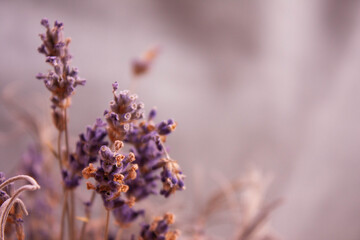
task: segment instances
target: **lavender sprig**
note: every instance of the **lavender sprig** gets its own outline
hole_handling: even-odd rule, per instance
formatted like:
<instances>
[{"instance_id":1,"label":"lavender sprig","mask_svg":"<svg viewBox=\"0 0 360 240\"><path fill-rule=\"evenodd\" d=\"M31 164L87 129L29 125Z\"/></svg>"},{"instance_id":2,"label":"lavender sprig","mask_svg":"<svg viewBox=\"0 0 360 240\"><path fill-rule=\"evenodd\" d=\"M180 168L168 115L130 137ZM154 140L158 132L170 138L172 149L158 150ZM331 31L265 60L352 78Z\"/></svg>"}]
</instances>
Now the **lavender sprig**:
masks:
<instances>
[{"instance_id":1,"label":"lavender sprig","mask_svg":"<svg viewBox=\"0 0 360 240\"><path fill-rule=\"evenodd\" d=\"M149 114L148 119L140 121L144 116L143 109L145 105L137 100L137 95L133 94L126 90L117 93L118 85L116 81L112 86L114 98L110 103L110 109L105 111L104 115L107 123L107 130L110 142L115 142L121 140L132 146L131 150L131 154L135 155L135 162L138 167L133 171L137 178L125 179L123 181L127 188L125 192L128 199L135 199L139 201L149 196L158 192L156 182L163 181L163 187L160 193L166 197L178 190L184 189L184 177L178 164L170 158L163 144L166 140L166 136L173 132L177 126L176 122L171 119L155 124L153 121L156 115L156 110L152 109ZM104 204L112 204L113 213L117 221L120 225L128 225L139 216L144 214L144 211L131 209L126 205L124 200L120 198L110 202L104 202ZM162 169L160 176L156 171ZM89 185L89 188L96 188ZM109 205L105 207L109 210Z\"/></svg>"},{"instance_id":2,"label":"lavender sprig","mask_svg":"<svg viewBox=\"0 0 360 240\"><path fill-rule=\"evenodd\" d=\"M85 133L81 133L79 136L79 139L76 145L76 151L70 155L69 164L68 170L63 170L63 176L64 182L66 187L72 189L78 186L82 177L82 170L86 167L91 163L97 162L99 157L98 153L102 145L103 146L107 146L108 142L104 140L107 135L105 127L106 125L101 119L97 119L95 123L92 127L88 126L86 129Z\"/></svg>"},{"instance_id":3,"label":"lavender sprig","mask_svg":"<svg viewBox=\"0 0 360 240\"><path fill-rule=\"evenodd\" d=\"M126 227L128 226L140 216L144 216L145 212L145 210L136 210L132 207L130 207L126 204L125 204L121 206L117 208L116 208L112 211L113 215L115 218L115 220L120 227Z\"/></svg>"},{"instance_id":4,"label":"lavender sprig","mask_svg":"<svg viewBox=\"0 0 360 240\"><path fill-rule=\"evenodd\" d=\"M156 193L156 182L159 178L163 183L163 187L160 193L166 197L173 193L177 190L181 190L185 188L184 183L184 176L177 162L173 160L171 160L166 150L163 146L163 142L166 141L166 136L175 130L177 124L171 119L155 124L153 121L156 115L156 110L152 109L149 114L147 121L142 121L131 130L124 142L131 143L134 147L133 152L135 153L137 161L135 162L139 165L138 178L130 182L130 190L128 194L132 194L139 200L144 198L151 194ZM155 173L156 169L162 169L160 176Z\"/></svg>"},{"instance_id":5,"label":"lavender sprig","mask_svg":"<svg viewBox=\"0 0 360 240\"><path fill-rule=\"evenodd\" d=\"M108 125L107 127L108 135L111 141L114 142L117 140L123 140L131 129L134 121L143 118L143 112L144 104L137 101L138 96L135 94L130 94L129 90L120 91L117 95L116 91L118 88L118 84L116 81L113 85L113 91L114 99L110 103L110 109L105 111L104 114L106 121Z\"/></svg>"},{"instance_id":6,"label":"lavender sprig","mask_svg":"<svg viewBox=\"0 0 360 240\"><path fill-rule=\"evenodd\" d=\"M175 217L174 215L170 213L166 213L163 217L156 217L151 224L144 224L141 229L139 239L144 240L176 240L180 235L180 231L178 230L169 230L169 226L175 222ZM135 240L135 238L133 235L132 239Z\"/></svg>"},{"instance_id":7,"label":"lavender sprig","mask_svg":"<svg viewBox=\"0 0 360 240\"><path fill-rule=\"evenodd\" d=\"M47 88L52 94L51 100L53 104L53 108L65 108L70 104L67 98L71 96L75 88L79 85L84 85L86 81L78 76L78 69L69 65L72 58L69 52L69 45L72 39L63 37L63 23L56 21L51 29L48 20L45 18L41 20L41 24L46 28L46 32L39 35L43 43L38 49L38 51L46 56L46 62L50 64L54 69L46 73L40 73L36 76L38 80L42 80Z\"/></svg>"},{"instance_id":8,"label":"lavender sprig","mask_svg":"<svg viewBox=\"0 0 360 240\"><path fill-rule=\"evenodd\" d=\"M124 193L128 191L129 187L125 182L126 180L135 179L136 177L136 170L138 169L138 165L133 163L135 161L135 157L133 153L130 153L126 156L119 153L120 149L124 146L121 141L116 141L114 145L114 152L106 146L102 146L99 151L99 154L101 158L100 165L97 169L90 163L82 172L85 179L94 178L96 183L95 185L89 182L87 184L87 188L95 190L102 198L106 209L111 210L126 204L132 207L136 199L132 197L128 199L121 198L121 193Z\"/></svg>"},{"instance_id":9,"label":"lavender sprig","mask_svg":"<svg viewBox=\"0 0 360 240\"><path fill-rule=\"evenodd\" d=\"M52 111L52 115L55 127L58 129L58 151L57 155L60 169L64 179L68 180L66 184L70 185L75 182L75 186L78 180L71 175L69 181L67 173L69 173L64 169L61 148L61 136L63 131L65 134L65 159L68 160L69 154L69 145L68 120L67 109L70 105L70 98L77 86L85 84L85 80L80 78L78 74L78 69L70 66L70 61L72 57L69 52L70 38L64 38L63 33L63 23L56 21L51 29L48 19L41 19L41 24L46 28L46 32L40 35L43 44L38 49L38 51L46 56L46 62L50 64L54 69L46 73L39 73L36 78L43 81L46 87L51 93ZM65 213L68 215L70 228L69 235L70 239L74 239L76 234L75 231L76 226L75 217L75 209L74 192L70 190L70 207L68 208L67 198L64 200L61 229L61 240L63 237L63 229ZM69 196L66 192L68 189L64 189L64 196Z\"/></svg>"}]
</instances>

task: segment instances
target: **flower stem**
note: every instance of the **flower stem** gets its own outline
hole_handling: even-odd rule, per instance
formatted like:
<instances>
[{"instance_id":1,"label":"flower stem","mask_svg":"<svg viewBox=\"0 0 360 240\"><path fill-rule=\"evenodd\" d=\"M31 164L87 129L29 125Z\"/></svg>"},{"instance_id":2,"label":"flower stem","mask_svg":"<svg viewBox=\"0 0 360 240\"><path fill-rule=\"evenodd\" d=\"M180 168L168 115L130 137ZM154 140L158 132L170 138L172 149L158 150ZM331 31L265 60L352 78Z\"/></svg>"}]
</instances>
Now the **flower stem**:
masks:
<instances>
[{"instance_id":1,"label":"flower stem","mask_svg":"<svg viewBox=\"0 0 360 240\"><path fill-rule=\"evenodd\" d=\"M161 144L163 148L164 153L167 159L171 159L169 154L163 141L161 141Z\"/></svg>"},{"instance_id":2,"label":"flower stem","mask_svg":"<svg viewBox=\"0 0 360 240\"><path fill-rule=\"evenodd\" d=\"M110 215L110 211L106 209L106 220L105 229L104 240L108 240L109 223Z\"/></svg>"},{"instance_id":3,"label":"flower stem","mask_svg":"<svg viewBox=\"0 0 360 240\"><path fill-rule=\"evenodd\" d=\"M115 240L116 239L117 240L121 240L121 237L123 229L120 227L119 226L116 236Z\"/></svg>"},{"instance_id":4,"label":"flower stem","mask_svg":"<svg viewBox=\"0 0 360 240\"><path fill-rule=\"evenodd\" d=\"M65 137L66 151L66 155L68 158L69 154L69 140L68 133L67 114L67 108L64 108L64 112L65 124L64 123L65 127Z\"/></svg>"},{"instance_id":5,"label":"flower stem","mask_svg":"<svg viewBox=\"0 0 360 240\"><path fill-rule=\"evenodd\" d=\"M59 130L58 133L57 148L58 148L57 151L59 166L61 175L62 175L63 166L62 162L61 153L61 141L62 131Z\"/></svg>"},{"instance_id":6,"label":"flower stem","mask_svg":"<svg viewBox=\"0 0 360 240\"><path fill-rule=\"evenodd\" d=\"M67 212L68 207L67 204L67 192L68 191L64 190L64 199L62 211L61 220L60 237L61 240L65 239L64 238L64 230L65 220L65 216Z\"/></svg>"},{"instance_id":7,"label":"flower stem","mask_svg":"<svg viewBox=\"0 0 360 240\"><path fill-rule=\"evenodd\" d=\"M67 191L64 186L63 189L63 197L64 195L61 219L60 235L60 239L63 240L64 238L64 233L65 219L65 215L68 214ZM62 179L63 164L62 163L61 144L61 141L62 131L59 130L58 134L57 145L57 154L59 165L60 171L60 175Z\"/></svg>"},{"instance_id":8,"label":"flower stem","mask_svg":"<svg viewBox=\"0 0 360 240\"><path fill-rule=\"evenodd\" d=\"M75 216L75 203L74 190L70 190L70 214L72 226L72 239L76 239L76 234L75 230L76 226L74 225L76 225Z\"/></svg>"},{"instance_id":9,"label":"flower stem","mask_svg":"<svg viewBox=\"0 0 360 240\"><path fill-rule=\"evenodd\" d=\"M68 230L69 238L70 240L74 240L74 236L72 230L73 225L72 222L70 211L70 205L69 207L70 203L68 202L69 200L68 194L66 200L67 203L66 210L68 222ZM72 191L70 190L66 190L66 192Z\"/></svg>"},{"instance_id":10,"label":"flower stem","mask_svg":"<svg viewBox=\"0 0 360 240\"><path fill-rule=\"evenodd\" d=\"M89 208L87 212L86 210L86 215L87 221L83 222L83 223L81 231L80 238L78 239L83 240L85 233L87 225L88 221L89 223L91 216L91 212ZM89 207L92 207L94 201L96 196L96 192L94 191L93 191L91 196L90 203Z\"/></svg>"},{"instance_id":11,"label":"flower stem","mask_svg":"<svg viewBox=\"0 0 360 240\"><path fill-rule=\"evenodd\" d=\"M75 239L75 224L74 203L74 195L73 190L70 190L70 200L69 205L70 203L69 210L70 208L69 221L69 228L70 238L71 240ZM68 126L68 122L67 109L65 106L64 111L65 124L64 122L65 131L64 129L65 135L65 148L66 146L65 154L67 161L69 158L69 141Z\"/></svg>"}]
</instances>

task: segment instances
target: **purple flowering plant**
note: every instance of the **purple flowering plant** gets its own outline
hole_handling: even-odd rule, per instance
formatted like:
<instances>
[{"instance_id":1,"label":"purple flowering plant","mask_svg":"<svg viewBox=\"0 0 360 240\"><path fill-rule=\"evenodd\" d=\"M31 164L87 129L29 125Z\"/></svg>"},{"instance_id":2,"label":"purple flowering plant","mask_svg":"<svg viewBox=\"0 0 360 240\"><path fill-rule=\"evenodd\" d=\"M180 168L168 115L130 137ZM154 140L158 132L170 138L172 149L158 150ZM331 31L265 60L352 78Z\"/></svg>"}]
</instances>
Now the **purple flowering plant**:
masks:
<instances>
[{"instance_id":1,"label":"purple flowering plant","mask_svg":"<svg viewBox=\"0 0 360 240\"><path fill-rule=\"evenodd\" d=\"M117 222L123 225L128 225L146 212L141 209L135 210L136 202L143 200L153 194L159 193L167 197L179 190L184 189L184 177L177 162L170 158L164 145L167 136L175 130L176 122L171 119L155 124L154 120L156 113L155 109L151 110L148 118L144 120L144 104L138 100L138 96L127 90L118 91L118 85L116 81L112 86L113 98L108 109L104 113L104 121L100 118L96 120L95 124L86 128L85 132L80 134L73 153L69 144L68 121L69 123L68 109L71 104L71 98L77 86L84 86L86 81L79 77L77 68L70 66L71 56L69 52L70 39L63 36L63 23L56 21L52 27L47 19L42 19L41 23L47 31L40 35L42 43L38 50L40 54L45 54L45 61L51 65L53 69L46 73L39 73L36 77L44 82L45 86L51 93L51 105L53 122L58 132L57 150L56 154L59 164L63 185L63 207L61 221L60 238L65 239L65 222L68 221L68 239L85 239L86 235L87 224L90 220L90 213L96 194L100 195L106 214L106 222L104 232L104 239L108 239L110 213L112 212ZM87 189L92 191L91 201L85 203L86 211L86 217L80 232L77 230L75 215L75 191L80 187L82 178L92 180L86 183ZM141 60L134 61L133 72L136 77L146 73L155 53L154 51ZM122 149L125 145L129 145L131 151L126 154ZM158 182L162 182L162 190L157 190ZM63 144L63 135L65 139Z\"/></svg>"},{"instance_id":2,"label":"purple flowering plant","mask_svg":"<svg viewBox=\"0 0 360 240\"><path fill-rule=\"evenodd\" d=\"M45 33L40 34L41 44L37 51L45 56L45 61L52 67L48 72L36 74L36 78L42 81L51 94L50 103L53 126L57 133L55 144L51 144L43 136L40 125L28 110L19 106L19 111L26 116L31 127L35 140L22 157L20 175L6 179L4 173L0 172L0 216L1 224L0 239L60 239L79 240L90 239L175 240L180 237L180 230L174 228L181 226L183 239L216 239L207 235L206 230L209 220L222 210L233 211L234 203L228 199L236 198L237 194L253 196L250 200L242 199L235 204L240 211L241 219L236 221L234 239L245 240L274 240L279 239L272 233L263 228L271 211L279 205L279 200L263 205L263 190L259 191L263 178L257 173L251 174L246 178L232 182L212 195L202 206L189 217L185 217L179 225L175 225L175 215L166 210L163 216L151 217L151 208L147 209L143 203L153 195L159 194L166 199L178 191L185 189L184 175L177 160L171 158L165 145L166 139L176 128L177 122L172 119L156 122L157 109L153 108L145 115L145 106L137 95L128 90L120 90L117 82L112 83L112 99L105 109L103 116L95 120L94 124L85 128L84 132L79 134L75 145L71 146L69 140L69 107L77 86L85 86L86 80L79 77L78 69L70 65L72 57L69 52L70 38L64 38L64 24L56 20L52 26L45 17L40 23L45 29ZM131 70L134 78L140 77L147 73L159 51L157 47L149 50L141 57L133 61ZM41 185L41 190L27 195L27 204L31 211L26 225L23 216L28 214L24 203L19 197L20 192L38 190ZM96 210L95 202L97 196L101 198L101 206L100 211L105 218L91 218ZM60 188L52 171L54 158L58 163L58 176L61 181ZM77 205L76 199L87 191L91 191L90 198ZM14 181L24 180L30 183L15 190ZM115 221L111 222L111 215Z\"/></svg>"}]
</instances>

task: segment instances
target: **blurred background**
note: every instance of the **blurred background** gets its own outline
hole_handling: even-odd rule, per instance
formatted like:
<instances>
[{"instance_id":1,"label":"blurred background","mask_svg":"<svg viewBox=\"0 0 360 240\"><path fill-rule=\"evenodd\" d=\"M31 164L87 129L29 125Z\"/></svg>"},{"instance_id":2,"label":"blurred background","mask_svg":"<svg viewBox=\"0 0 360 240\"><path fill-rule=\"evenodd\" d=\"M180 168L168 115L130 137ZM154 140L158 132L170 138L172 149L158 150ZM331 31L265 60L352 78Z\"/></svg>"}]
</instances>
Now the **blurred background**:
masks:
<instances>
[{"instance_id":1,"label":"blurred background","mask_svg":"<svg viewBox=\"0 0 360 240\"><path fill-rule=\"evenodd\" d=\"M37 51L40 41L38 34L44 31L39 21L44 17L65 22L65 35L73 37L70 47L73 58L72 65L77 66L82 77L87 79L86 87L78 87L70 109L70 127L73 143L84 127L102 115L112 97L111 83L118 81L121 89L129 88L131 79L130 62L153 45L160 46L161 51L149 74L138 80L136 91L148 109L157 105L159 121L170 117L178 121L178 128L168 139L171 156L179 161L186 175L187 191L178 194L190 199L196 190L204 196L217 187L217 177L236 178L252 167L256 167L271 175L273 180L268 193L269 200L282 195L286 201L272 216L271 225L283 239L295 240L306 239L360 239L360 205L360 126L360 1L344 0L282 0L260 1L256 0L206 1L183 0L179 1L68 1L1 1L0 5L0 86L1 92L10 84L18 102L40 114L39 118L50 120L48 94L41 81L35 80L35 74L51 69ZM10 117L6 108L0 104L0 133L1 170L6 172L12 170L29 142L22 134L17 134L16 121Z\"/></svg>"}]
</instances>

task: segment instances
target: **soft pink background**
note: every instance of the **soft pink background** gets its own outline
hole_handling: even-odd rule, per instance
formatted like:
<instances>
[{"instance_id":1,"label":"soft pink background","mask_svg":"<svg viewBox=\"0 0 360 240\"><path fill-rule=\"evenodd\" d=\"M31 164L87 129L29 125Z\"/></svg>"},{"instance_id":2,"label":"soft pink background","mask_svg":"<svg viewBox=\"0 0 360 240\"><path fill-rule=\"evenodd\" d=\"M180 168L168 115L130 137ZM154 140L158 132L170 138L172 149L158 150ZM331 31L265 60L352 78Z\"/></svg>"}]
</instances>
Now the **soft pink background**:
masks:
<instances>
[{"instance_id":1,"label":"soft pink background","mask_svg":"<svg viewBox=\"0 0 360 240\"><path fill-rule=\"evenodd\" d=\"M148 108L157 105L160 119L172 117L179 122L178 130L169 138L172 157L179 160L187 176L188 191L180 194L190 195L197 169L202 169L207 186L203 186L204 195L216 187L216 181L206 179L219 173L233 179L243 173L251 166L255 166L275 176L268 197L284 196L287 202L273 215L272 224L283 239L296 240L341 239L356 240L360 239L360 126L360 2L348 0L269 0L196 1L192 0L170 1L46 1L0 1L0 90L9 83L16 82L20 85L18 100L31 109L47 109L49 94L34 76L48 68L36 50L40 42L37 34L44 31L39 22L42 17L64 21L66 35L72 37L71 51L74 56L73 64L79 67L81 76L88 80L86 87L79 87L73 101L70 127L75 136L101 115L111 99L111 83L118 80L121 88L128 88L130 82L129 61L154 44L162 46L162 51L150 74L139 81L137 92ZM14 125L6 110L0 105L1 169L8 171L13 168L26 146L27 139L21 136L7 137Z\"/></svg>"}]
</instances>

